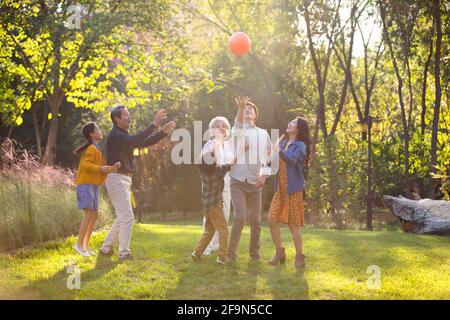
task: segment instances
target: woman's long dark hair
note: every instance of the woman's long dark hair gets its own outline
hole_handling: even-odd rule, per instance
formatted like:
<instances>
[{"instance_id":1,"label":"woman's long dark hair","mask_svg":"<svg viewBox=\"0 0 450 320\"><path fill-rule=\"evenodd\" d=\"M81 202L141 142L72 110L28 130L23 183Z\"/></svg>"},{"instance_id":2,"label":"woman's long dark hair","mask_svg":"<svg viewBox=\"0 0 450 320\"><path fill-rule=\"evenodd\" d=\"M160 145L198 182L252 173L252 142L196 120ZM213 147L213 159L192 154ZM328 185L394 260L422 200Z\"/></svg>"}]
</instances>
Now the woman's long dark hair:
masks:
<instances>
[{"instance_id":1,"label":"woman's long dark hair","mask_svg":"<svg viewBox=\"0 0 450 320\"><path fill-rule=\"evenodd\" d=\"M83 126L82 131L83 136L85 137L87 141L82 145L74 150L73 153L76 155L80 155L89 145L93 144L90 134L93 133L96 127L97 126L95 122L89 122Z\"/></svg>"},{"instance_id":2,"label":"woman's long dark hair","mask_svg":"<svg viewBox=\"0 0 450 320\"><path fill-rule=\"evenodd\" d=\"M308 123L305 119L301 117L296 117L297 123L297 128L298 132L295 138L301 141L302 141L306 144L307 148L307 155L305 161L305 165L309 165L311 161L311 142L310 131Z\"/></svg>"}]
</instances>

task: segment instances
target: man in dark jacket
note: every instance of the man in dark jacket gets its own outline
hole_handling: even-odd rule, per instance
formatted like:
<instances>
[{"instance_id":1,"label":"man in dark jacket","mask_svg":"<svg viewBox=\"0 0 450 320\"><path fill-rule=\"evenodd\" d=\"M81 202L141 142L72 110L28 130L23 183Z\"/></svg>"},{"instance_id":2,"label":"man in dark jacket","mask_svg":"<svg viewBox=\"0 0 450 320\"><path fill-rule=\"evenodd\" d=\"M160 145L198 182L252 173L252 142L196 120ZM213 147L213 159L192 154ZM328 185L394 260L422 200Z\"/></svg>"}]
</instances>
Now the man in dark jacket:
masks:
<instances>
[{"instance_id":1,"label":"man in dark jacket","mask_svg":"<svg viewBox=\"0 0 450 320\"><path fill-rule=\"evenodd\" d=\"M111 112L111 119L113 123L113 128L108 136L106 145L107 151L107 164L112 163L121 162L121 168L114 173L109 174L106 181L106 187L115 211L116 219L99 252L102 256L110 256L114 255L113 248L117 240L119 244L119 260L133 260L129 246L131 241L132 228L134 220L134 216L130 197L133 168L133 149L154 145L173 131L175 127L175 123L171 121L161 127L162 123L166 117L166 112L163 108L156 113L154 121L148 127L134 135L130 135L128 131L131 123L131 117L129 112L126 107L121 105L113 108Z\"/></svg>"}]
</instances>

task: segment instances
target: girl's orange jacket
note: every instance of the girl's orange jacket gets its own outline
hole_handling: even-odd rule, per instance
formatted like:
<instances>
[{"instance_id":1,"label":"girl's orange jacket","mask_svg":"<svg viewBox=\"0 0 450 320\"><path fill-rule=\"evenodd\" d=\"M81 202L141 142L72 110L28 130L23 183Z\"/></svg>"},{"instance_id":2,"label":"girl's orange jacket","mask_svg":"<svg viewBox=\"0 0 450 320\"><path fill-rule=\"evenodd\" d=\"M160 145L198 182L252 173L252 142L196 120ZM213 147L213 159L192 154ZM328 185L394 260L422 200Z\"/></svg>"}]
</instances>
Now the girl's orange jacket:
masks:
<instances>
[{"instance_id":1,"label":"girl's orange jacket","mask_svg":"<svg viewBox=\"0 0 450 320\"><path fill-rule=\"evenodd\" d=\"M100 169L103 166L107 164L101 152L94 144L90 144L82 153L81 158L76 177L75 185L86 184L92 184L99 185L103 184L106 179L107 174L102 172Z\"/></svg>"}]
</instances>

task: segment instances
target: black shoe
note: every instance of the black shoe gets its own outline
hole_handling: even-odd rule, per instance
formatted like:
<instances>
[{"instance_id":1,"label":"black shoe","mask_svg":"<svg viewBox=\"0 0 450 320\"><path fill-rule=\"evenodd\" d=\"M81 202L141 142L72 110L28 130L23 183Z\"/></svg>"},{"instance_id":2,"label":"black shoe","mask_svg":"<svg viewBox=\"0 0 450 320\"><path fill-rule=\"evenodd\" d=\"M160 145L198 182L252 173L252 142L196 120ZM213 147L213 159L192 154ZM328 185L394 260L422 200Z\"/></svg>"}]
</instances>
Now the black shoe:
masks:
<instances>
[{"instance_id":1,"label":"black shoe","mask_svg":"<svg viewBox=\"0 0 450 320\"><path fill-rule=\"evenodd\" d=\"M134 258L131 254L127 254L123 256L119 256L119 260L121 261L134 260Z\"/></svg>"},{"instance_id":2,"label":"black shoe","mask_svg":"<svg viewBox=\"0 0 450 320\"><path fill-rule=\"evenodd\" d=\"M105 252L101 249L99 249L98 255L101 256L106 257L110 257L114 255L114 251L112 250L108 251L110 252Z\"/></svg>"}]
</instances>

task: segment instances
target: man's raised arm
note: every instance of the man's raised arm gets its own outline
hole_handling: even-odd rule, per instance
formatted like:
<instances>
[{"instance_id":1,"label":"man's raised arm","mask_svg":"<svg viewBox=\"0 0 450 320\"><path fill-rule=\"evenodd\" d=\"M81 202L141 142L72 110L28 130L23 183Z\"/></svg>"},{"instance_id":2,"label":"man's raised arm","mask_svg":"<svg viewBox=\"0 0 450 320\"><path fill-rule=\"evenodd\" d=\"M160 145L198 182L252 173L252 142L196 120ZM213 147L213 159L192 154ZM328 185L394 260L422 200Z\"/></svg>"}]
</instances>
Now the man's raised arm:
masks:
<instances>
[{"instance_id":1,"label":"man's raised arm","mask_svg":"<svg viewBox=\"0 0 450 320\"><path fill-rule=\"evenodd\" d=\"M151 124L145 129L141 131L136 134L127 136L125 142L133 147L140 147L147 146L153 144L165 137L165 135L161 135L158 133L152 136L155 130L159 128L162 122L166 117L166 113L165 109L160 109L156 114L153 123ZM156 138L152 138L153 136L157 136ZM156 142L152 143L150 142L156 141Z\"/></svg>"}]
</instances>

